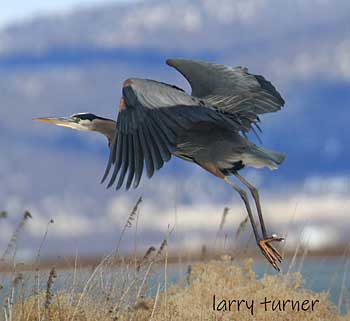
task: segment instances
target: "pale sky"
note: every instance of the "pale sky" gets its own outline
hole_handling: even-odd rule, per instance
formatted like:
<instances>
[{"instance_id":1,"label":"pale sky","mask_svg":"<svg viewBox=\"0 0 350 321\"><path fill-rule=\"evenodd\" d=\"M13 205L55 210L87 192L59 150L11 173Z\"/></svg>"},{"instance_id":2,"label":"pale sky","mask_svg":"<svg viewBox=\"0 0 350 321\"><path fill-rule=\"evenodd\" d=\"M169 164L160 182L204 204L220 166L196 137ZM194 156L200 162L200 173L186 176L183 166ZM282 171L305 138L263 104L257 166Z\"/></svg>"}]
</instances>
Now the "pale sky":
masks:
<instances>
[{"instance_id":1,"label":"pale sky","mask_svg":"<svg viewBox=\"0 0 350 321\"><path fill-rule=\"evenodd\" d=\"M120 85L129 77L150 78L188 88L186 81L177 73L164 65L165 58L178 56L208 60L233 66L240 65L248 67L251 72L264 75L279 90L287 103L281 112L262 116L263 147L287 153L287 158L278 171L244 169L242 175L259 188L264 212L270 233L294 235L293 245L302 239L298 229L307 226L305 240L322 246L331 240L319 239L326 234L334 240L349 238L350 210L350 150L346 148L350 133L349 120L350 41L347 30L350 13L350 0L337 0L338 5L322 0L299 1L259 0L141 0L136 10L98 10L95 23L83 18L85 13L65 16L66 29L46 18L33 27L29 24L0 33L0 86L2 90L0 114L0 149L8 152L0 157L0 210L6 210L11 216L10 221L0 223L0 248L6 246L23 210L29 210L34 215L20 250L32 251L40 241L51 218L55 221L49 232L47 251L58 253L78 247L80 253L106 252L113 244L138 197L144 196L138 229L145 249L161 242L168 228L176 223L176 245L187 247L194 244L201 246L214 239L225 205L231 208L227 226L228 236L246 216L244 205L231 187L189 162L173 159L149 181L144 173L140 189L128 191L109 189L99 183L109 155L105 138L94 133L80 132L32 122L33 117L62 116L89 111L101 116L116 119L116 106L120 98ZM0 24L40 14L69 11L75 8L94 6L103 3L117 3L136 0L53 0L49 3L42 0L33 0L30 5L14 0L0 0Z\"/></svg>"},{"instance_id":2,"label":"pale sky","mask_svg":"<svg viewBox=\"0 0 350 321\"><path fill-rule=\"evenodd\" d=\"M0 27L2 27L13 22L27 18L29 18L39 14L44 14L52 12L60 12L73 9L79 7L84 6L84 7L88 6L99 5L105 3L118 3L135 2L138 0L69 0L53 0L49 1L45 0L31 0L27 1L19 0L10 0L12 1L1 0L0 3L1 10L0 11Z\"/></svg>"}]
</instances>

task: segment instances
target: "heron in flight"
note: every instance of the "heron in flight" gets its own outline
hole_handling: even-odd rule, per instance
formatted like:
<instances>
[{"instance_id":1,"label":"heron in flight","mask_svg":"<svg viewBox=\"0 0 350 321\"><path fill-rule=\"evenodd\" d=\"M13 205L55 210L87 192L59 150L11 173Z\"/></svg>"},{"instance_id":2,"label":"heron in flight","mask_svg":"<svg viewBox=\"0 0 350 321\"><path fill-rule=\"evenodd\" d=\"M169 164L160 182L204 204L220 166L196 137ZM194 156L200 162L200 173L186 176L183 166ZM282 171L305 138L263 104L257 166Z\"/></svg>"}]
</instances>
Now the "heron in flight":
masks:
<instances>
[{"instance_id":1,"label":"heron in flight","mask_svg":"<svg viewBox=\"0 0 350 321\"><path fill-rule=\"evenodd\" d=\"M126 189L138 187L144 168L149 178L174 156L196 164L228 184L238 192L244 203L251 223L256 241L261 251L275 269L279 270L278 262L281 263L282 258L278 251L272 246L271 242L281 242L283 238L268 235L263 219L258 190L238 172L248 165L256 168L267 167L274 170L286 159L284 154L261 147L249 141L246 135L249 131L261 131L259 125L259 115L279 111L284 104L284 100L272 84L262 76L249 73L246 68L238 67L233 68L223 65L186 59L168 59L166 63L180 72L188 81L192 90L191 96L179 87L149 79L132 78L124 80L117 121L100 117L90 113L75 114L67 118L37 118L36 120L78 130L96 131L106 136L109 144L110 154L106 170L102 181L103 183L111 172L108 188L116 182L116 190L125 183ZM260 234L251 209L247 192L228 177L232 175L237 178L250 192L255 203L261 230Z\"/></svg>"}]
</instances>

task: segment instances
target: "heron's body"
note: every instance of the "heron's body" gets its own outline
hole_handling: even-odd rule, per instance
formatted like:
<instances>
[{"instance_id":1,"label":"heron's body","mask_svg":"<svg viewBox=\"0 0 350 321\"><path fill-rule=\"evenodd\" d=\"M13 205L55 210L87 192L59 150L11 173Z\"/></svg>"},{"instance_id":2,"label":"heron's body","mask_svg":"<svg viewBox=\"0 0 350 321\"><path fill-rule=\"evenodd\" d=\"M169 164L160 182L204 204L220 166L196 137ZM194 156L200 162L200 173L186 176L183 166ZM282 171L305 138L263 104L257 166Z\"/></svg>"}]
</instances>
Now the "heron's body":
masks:
<instances>
[{"instance_id":1,"label":"heron's body","mask_svg":"<svg viewBox=\"0 0 350 321\"><path fill-rule=\"evenodd\" d=\"M112 171L108 187L112 186L116 180L117 190L125 183L127 189L138 186L145 167L148 176L152 177L155 171L160 169L173 155L195 163L216 176L225 180L240 194L245 204L258 244L271 264L278 270L276 262L281 260L281 255L270 245L271 241L280 241L282 238L268 238L263 220L257 189L237 173L247 165L258 168L265 167L275 169L285 158L284 154L255 145L247 139L246 133L255 127L259 130L259 115L277 111L284 105L284 101L273 85L262 76L250 74L247 69L239 67L233 68L205 62L182 59L170 59L166 62L186 77L192 88L191 96L178 87L149 79L131 78L126 80L123 85L123 94L120 102L117 122L88 113L74 115L69 118L50 119L42 117L40 120L75 129L96 131L106 136L110 147L110 155L103 181L107 178L108 174ZM246 192L226 178L230 175L234 175L250 190L255 201L264 238L260 237L252 214Z\"/></svg>"},{"instance_id":2,"label":"heron's body","mask_svg":"<svg viewBox=\"0 0 350 321\"><path fill-rule=\"evenodd\" d=\"M257 146L246 139L237 133L224 128L219 128L212 124L204 123L199 122L189 130L183 133L177 141L175 156L179 156L183 155L199 164L205 164L209 163L223 172L227 173L239 170L247 166L258 168L265 167L272 169L276 169L278 164L283 161L284 155L279 153L268 150Z\"/></svg>"}]
</instances>

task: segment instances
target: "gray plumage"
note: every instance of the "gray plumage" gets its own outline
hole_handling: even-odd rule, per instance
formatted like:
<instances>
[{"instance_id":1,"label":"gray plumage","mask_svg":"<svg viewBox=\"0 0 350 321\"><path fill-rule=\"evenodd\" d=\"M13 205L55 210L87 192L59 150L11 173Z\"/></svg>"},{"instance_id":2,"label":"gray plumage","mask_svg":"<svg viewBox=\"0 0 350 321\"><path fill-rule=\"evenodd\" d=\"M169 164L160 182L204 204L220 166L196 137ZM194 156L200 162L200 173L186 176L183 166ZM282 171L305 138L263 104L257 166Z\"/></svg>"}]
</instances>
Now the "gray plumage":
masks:
<instances>
[{"instance_id":1,"label":"gray plumage","mask_svg":"<svg viewBox=\"0 0 350 321\"><path fill-rule=\"evenodd\" d=\"M111 153L108 166L102 181L106 179L114 159L116 164L113 174L108 186L112 186L120 170L122 171L116 188L120 188L125 178L128 177L128 183L126 187L130 187L135 171L140 172L141 160L145 162L149 178L168 161L172 155L201 164L209 163L227 174L237 163L242 162L242 166L267 167L274 170L284 159L284 155L255 145L246 139L245 135L253 126L258 124L260 114L278 111L284 105L284 101L273 85L262 76L250 74L246 68L237 67L233 68L206 62L183 59L168 59L167 64L177 69L189 82L192 88L192 95L188 94L178 87L148 79L131 78L125 81L122 92L125 106L118 115L116 136L122 136L121 140L115 139L123 144L123 148L115 148L115 153ZM140 180L134 180L133 187L137 187Z\"/></svg>"},{"instance_id":2,"label":"gray plumage","mask_svg":"<svg viewBox=\"0 0 350 321\"><path fill-rule=\"evenodd\" d=\"M251 129L258 136L257 130L261 132L259 115L279 111L284 104L284 100L273 85L262 76L249 73L246 68L238 67L233 68L222 65L186 59L168 59L166 63L179 71L190 83L192 90L191 96L176 86L148 79L132 78L126 80L123 86L117 122L88 113L76 114L67 118L38 118L37 120L79 130L87 130L99 132L107 137L110 149L110 155L102 182L106 180L110 172L112 172L107 187L115 185L117 190L125 184L126 189L138 187L144 170L150 178L173 156L195 163L226 182L239 193L245 205L252 226L256 241L263 254L276 270L280 270L277 262L281 262L282 257L270 243L284 240L275 236L269 237L265 228L259 196L257 189L237 172L246 166L275 168L284 161L285 154L258 146L248 140L246 135ZM246 191L227 178L232 174L249 189L255 203L262 233L261 237L254 219Z\"/></svg>"}]
</instances>

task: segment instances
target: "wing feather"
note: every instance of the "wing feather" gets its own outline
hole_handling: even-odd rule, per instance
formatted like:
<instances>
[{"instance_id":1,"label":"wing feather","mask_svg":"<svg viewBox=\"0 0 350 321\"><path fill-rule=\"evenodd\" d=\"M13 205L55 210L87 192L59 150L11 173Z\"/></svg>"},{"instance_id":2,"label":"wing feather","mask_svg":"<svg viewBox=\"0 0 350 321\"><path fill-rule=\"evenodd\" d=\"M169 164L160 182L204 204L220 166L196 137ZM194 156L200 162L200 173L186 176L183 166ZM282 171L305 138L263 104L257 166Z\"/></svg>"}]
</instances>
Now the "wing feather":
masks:
<instances>
[{"instance_id":1,"label":"wing feather","mask_svg":"<svg viewBox=\"0 0 350 321\"><path fill-rule=\"evenodd\" d=\"M146 141L148 144L151 154L153 161L153 165L156 170L160 169L163 165L163 161L160 154L159 149L159 147L158 149L154 140L154 133L151 132L151 127L149 118L148 117L145 121L144 132Z\"/></svg>"},{"instance_id":2,"label":"wing feather","mask_svg":"<svg viewBox=\"0 0 350 321\"><path fill-rule=\"evenodd\" d=\"M149 125L150 125L149 129L152 134L152 136L154 139L156 145L158 146L160 155L163 161L167 162L171 157L170 151L167 148L166 144L163 139L164 136L154 122L152 117L150 117L149 120Z\"/></svg>"},{"instance_id":3,"label":"wing feather","mask_svg":"<svg viewBox=\"0 0 350 321\"><path fill-rule=\"evenodd\" d=\"M172 145L172 142L176 141L176 130L173 130L172 127L174 128L176 127L174 123L170 125L168 122L168 118L163 116L160 111L155 111L153 115L153 119L156 125L157 124L163 135L164 140L170 153L174 151L174 149Z\"/></svg>"},{"instance_id":4,"label":"wing feather","mask_svg":"<svg viewBox=\"0 0 350 321\"><path fill-rule=\"evenodd\" d=\"M126 189L132 186L135 188L139 185L145 164L147 177L152 177L155 171L161 168L171 157L177 147L177 137L198 122L209 122L228 129L238 131L240 125L208 105L203 104L199 99L190 96L177 87L149 80L133 78L129 80L123 89L123 95L124 105L121 105L117 122L118 130L114 137L104 179L107 177L114 164L113 173L108 186L113 185L119 173L119 178L116 186L116 190L122 186L126 177Z\"/></svg>"},{"instance_id":5,"label":"wing feather","mask_svg":"<svg viewBox=\"0 0 350 321\"><path fill-rule=\"evenodd\" d=\"M143 153L139 138L139 131L137 130L133 135L134 152L135 170L135 177L133 187L136 188L139 184L142 175L144 163L144 160Z\"/></svg>"},{"instance_id":6,"label":"wing feather","mask_svg":"<svg viewBox=\"0 0 350 321\"><path fill-rule=\"evenodd\" d=\"M126 186L126 190L129 190L130 187L135 173L135 156L133 138L134 134L128 134L128 151L129 151L128 155L129 169L127 181Z\"/></svg>"},{"instance_id":7,"label":"wing feather","mask_svg":"<svg viewBox=\"0 0 350 321\"><path fill-rule=\"evenodd\" d=\"M249 111L255 113L255 118L251 122L248 127L241 128L242 131L248 131L258 120L257 115L265 113L275 112L281 109L284 104L283 98L273 85L261 75L256 75L249 73L247 68L237 67L233 68L226 66L202 61L198 61L187 59L169 59L165 62L174 68L178 71L187 79L191 86L192 90L192 96L202 99L205 102L214 106L220 111L233 115L239 118L243 118L245 112Z\"/></svg>"},{"instance_id":8,"label":"wing feather","mask_svg":"<svg viewBox=\"0 0 350 321\"><path fill-rule=\"evenodd\" d=\"M116 153L116 149L118 145L117 143L118 137L119 136L120 138L120 135L118 135L118 129L117 129L114 136L110 146L111 146L110 153L107 165L102 179L101 180L101 184L104 183L107 177L112 165L113 164L115 163ZM120 144L119 145L120 147Z\"/></svg>"},{"instance_id":9,"label":"wing feather","mask_svg":"<svg viewBox=\"0 0 350 321\"><path fill-rule=\"evenodd\" d=\"M142 147L143 153L145 157L146 168L147 174L148 177L152 177L154 172L154 165L150 150L150 149L147 142L145 138L144 129L144 125L142 125L139 129L140 142Z\"/></svg>"},{"instance_id":10,"label":"wing feather","mask_svg":"<svg viewBox=\"0 0 350 321\"><path fill-rule=\"evenodd\" d=\"M122 156L123 136L120 131L116 142L113 146L111 152L112 153L113 152L116 154L112 155L112 160L114 157L115 162L113 163L115 164L114 168L113 173L109 182L107 186L107 188L110 188L113 184L118 174L121 164L122 160ZM106 176L107 178L108 173L108 171Z\"/></svg>"},{"instance_id":11,"label":"wing feather","mask_svg":"<svg viewBox=\"0 0 350 321\"><path fill-rule=\"evenodd\" d=\"M121 161L120 162L121 165L118 169L117 173L118 172L120 167L121 172L120 173L119 178L116 189L117 190L120 188L121 184L122 183L128 167L128 134L124 135L123 136L122 149L121 147L122 152L120 156ZM111 180L110 185L110 186L115 182Z\"/></svg>"},{"instance_id":12,"label":"wing feather","mask_svg":"<svg viewBox=\"0 0 350 321\"><path fill-rule=\"evenodd\" d=\"M116 188L116 190L120 189L120 187L121 187L127 171L129 166L129 147L128 134L126 134L125 136L124 134L123 146L122 163L121 170Z\"/></svg>"}]
</instances>

